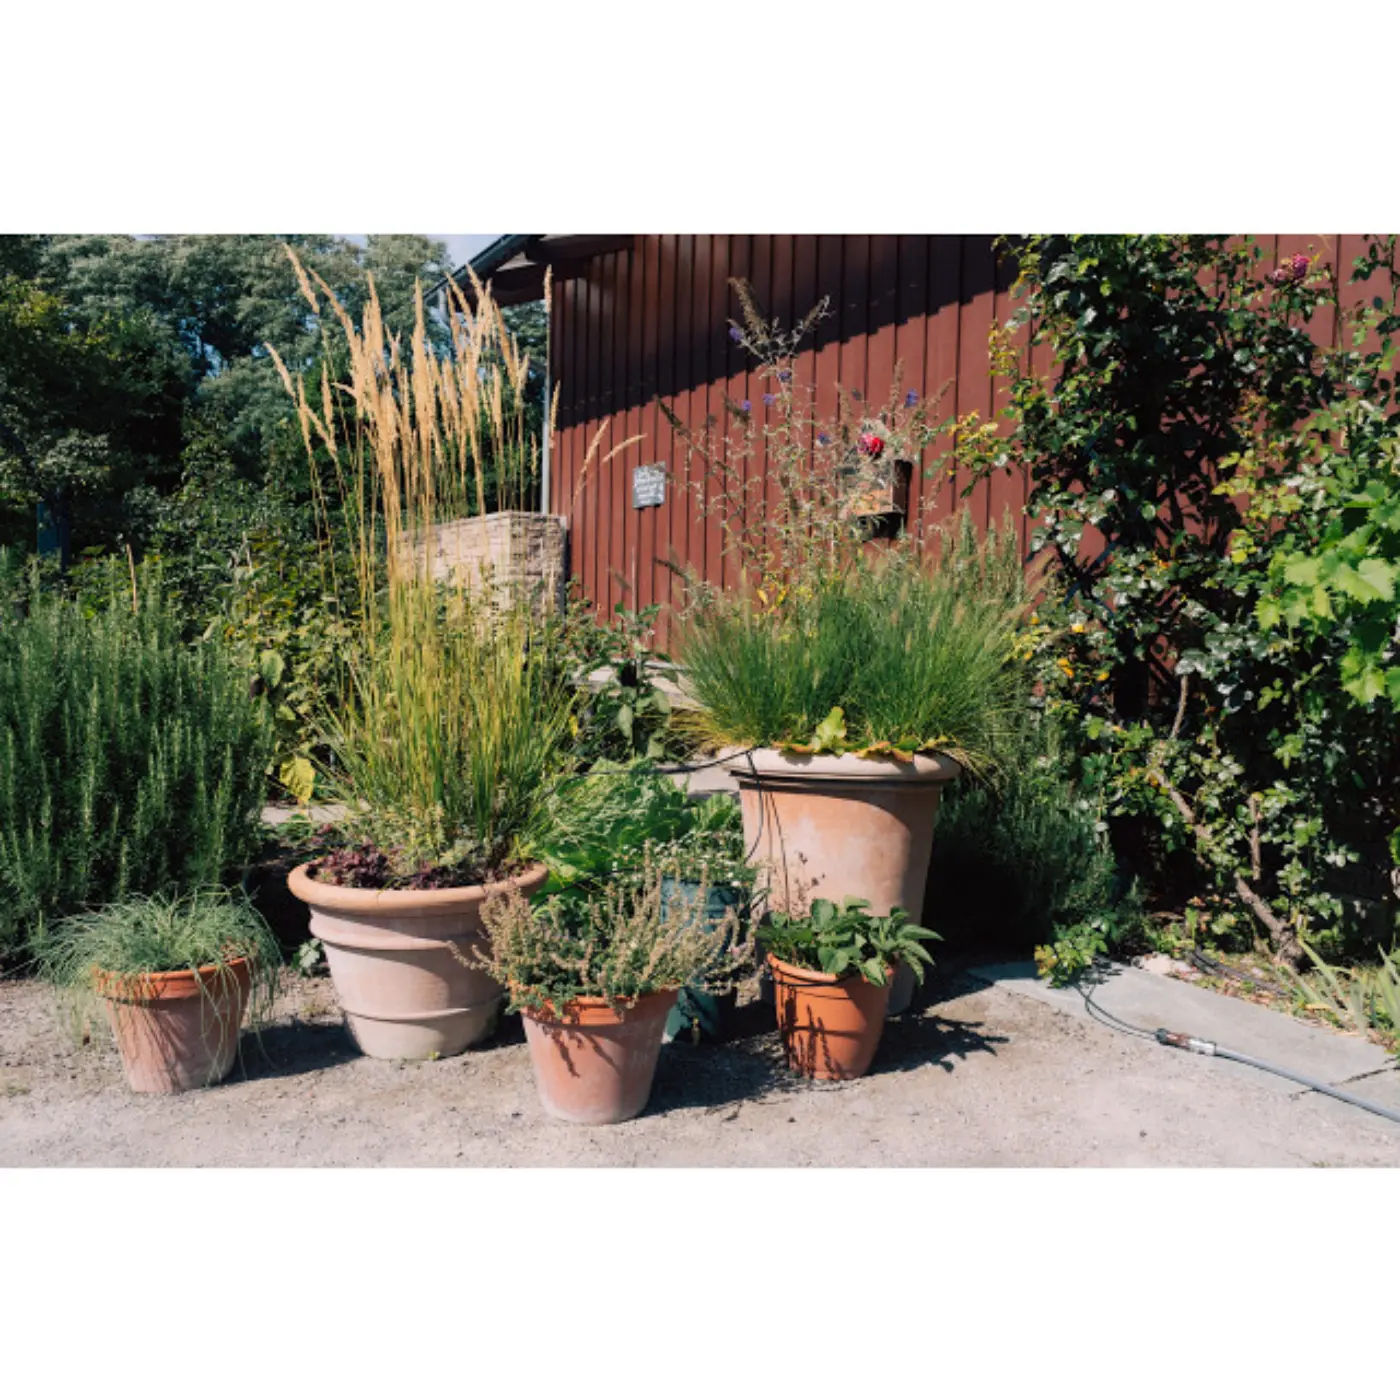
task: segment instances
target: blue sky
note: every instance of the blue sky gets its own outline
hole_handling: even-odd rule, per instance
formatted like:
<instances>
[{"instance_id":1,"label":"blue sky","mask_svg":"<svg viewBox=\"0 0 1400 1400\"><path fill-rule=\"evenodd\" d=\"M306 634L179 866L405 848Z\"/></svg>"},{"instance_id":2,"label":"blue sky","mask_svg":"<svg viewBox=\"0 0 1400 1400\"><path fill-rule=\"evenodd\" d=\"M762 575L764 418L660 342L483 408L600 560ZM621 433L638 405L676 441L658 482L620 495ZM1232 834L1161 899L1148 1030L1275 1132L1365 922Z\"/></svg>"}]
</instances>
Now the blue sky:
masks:
<instances>
[{"instance_id":1,"label":"blue sky","mask_svg":"<svg viewBox=\"0 0 1400 1400\"><path fill-rule=\"evenodd\" d=\"M431 239L443 241L447 244L451 261L454 267L459 266L484 248L500 235L494 234L450 234L436 233L427 235ZM356 242L362 242L367 235L361 234L349 234L344 236Z\"/></svg>"}]
</instances>

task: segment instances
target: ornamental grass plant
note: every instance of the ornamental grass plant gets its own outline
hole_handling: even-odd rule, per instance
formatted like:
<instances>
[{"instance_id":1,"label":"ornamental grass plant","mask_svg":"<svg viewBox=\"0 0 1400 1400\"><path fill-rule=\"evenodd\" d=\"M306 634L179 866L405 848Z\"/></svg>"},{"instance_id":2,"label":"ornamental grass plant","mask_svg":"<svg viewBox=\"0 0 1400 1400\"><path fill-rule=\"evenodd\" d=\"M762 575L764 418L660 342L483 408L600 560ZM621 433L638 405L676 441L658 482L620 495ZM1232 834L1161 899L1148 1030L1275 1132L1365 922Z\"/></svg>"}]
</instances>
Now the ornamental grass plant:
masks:
<instances>
[{"instance_id":1,"label":"ornamental grass plant","mask_svg":"<svg viewBox=\"0 0 1400 1400\"><path fill-rule=\"evenodd\" d=\"M206 998L234 977L232 965L246 959L251 972L250 1018L254 1029L266 1021L275 993L282 956L266 922L240 890L214 886L178 895L136 895L63 919L44 938L39 955L40 974L64 995L80 1035L101 1018L93 1015L100 991L140 1001L152 974L212 969L212 975L200 978L197 984Z\"/></svg>"},{"instance_id":2,"label":"ornamental grass plant","mask_svg":"<svg viewBox=\"0 0 1400 1400\"><path fill-rule=\"evenodd\" d=\"M523 492L538 448L527 427L525 389L529 368L488 289L475 281L469 296L449 282L452 345L439 357L428 337L421 287L416 296L414 329L406 342L389 333L373 286L359 327L322 279L306 271L288 250L311 312L333 318L343 332L345 376L336 383L327 368L313 391L276 358L323 490L325 528L345 530L354 577L337 581L360 628L348 655L345 700L321 725L333 760L325 766L326 788L347 810L338 824L347 840L377 849L389 866L388 883L473 884L520 864L538 830L552 782L567 765L572 689L560 651L559 631L536 620L530 597L503 594L462 567L441 567L442 525L486 510L486 473L491 463L511 462Z\"/></svg>"},{"instance_id":3,"label":"ornamental grass plant","mask_svg":"<svg viewBox=\"0 0 1400 1400\"><path fill-rule=\"evenodd\" d=\"M234 875L255 850L273 734L266 704L250 694L249 678L219 644L183 642L180 620L162 597L159 576L148 572L94 610L32 585L23 608L0 617L0 957L38 946L46 926L59 917L134 894L150 895L211 885Z\"/></svg>"},{"instance_id":4,"label":"ornamental grass plant","mask_svg":"<svg viewBox=\"0 0 1400 1400\"><path fill-rule=\"evenodd\" d=\"M990 531L979 541L966 514L955 527L944 530L936 548L921 555L911 545L857 558L839 574L807 581L771 607L751 592L701 597L685 621L683 642L689 687L702 708L684 720L709 744L898 757L933 751L944 752L974 772L990 769L1025 692L1011 650L1026 596L1013 530Z\"/></svg>"}]
</instances>

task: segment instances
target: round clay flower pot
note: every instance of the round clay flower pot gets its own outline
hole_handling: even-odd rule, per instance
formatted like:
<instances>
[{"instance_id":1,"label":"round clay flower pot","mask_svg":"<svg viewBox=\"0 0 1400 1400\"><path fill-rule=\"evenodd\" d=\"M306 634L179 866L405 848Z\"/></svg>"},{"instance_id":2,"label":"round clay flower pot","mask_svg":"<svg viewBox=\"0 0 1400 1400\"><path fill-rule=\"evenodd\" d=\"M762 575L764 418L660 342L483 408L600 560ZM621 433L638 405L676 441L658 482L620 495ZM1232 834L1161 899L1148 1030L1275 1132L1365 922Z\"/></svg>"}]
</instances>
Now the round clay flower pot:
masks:
<instances>
[{"instance_id":1,"label":"round clay flower pot","mask_svg":"<svg viewBox=\"0 0 1400 1400\"><path fill-rule=\"evenodd\" d=\"M910 761L828 754L806 755L762 748L724 763L739 785L746 844L766 871L768 907L784 911L805 909L816 896L839 902L848 896L868 900L871 914L883 915L900 906L915 921L922 916L936 816L943 788L960 775L960 764L940 754L918 754ZM888 1014L899 1014L908 1008L915 984L912 971L899 967Z\"/></svg>"},{"instance_id":2,"label":"round clay flower pot","mask_svg":"<svg viewBox=\"0 0 1400 1400\"><path fill-rule=\"evenodd\" d=\"M942 789L960 775L960 765L943 755L919 754L912 761L827 754L805 755L762 748L724 763L739 786L746 843L767 871L769 908L802 910L817 896L839 902L847 896L866 899L875 915L887 914L897 905L916 920L922 913L936 816Z\"/></svg>"},{"instance_id":3,"label":"round clay flower pot","mask_svg":"<svg viewBox=\"0 0 1400 1400\"><path fill-rule=\"evenodd\" d=\"M473 952L485 948L487 937L479 914L484 903L514 886L528 897L544 884L549 871L539 863L507 880L480 885L423 891L354 889L316 880L302 865L289 875L289 890L311 907L310 932L323 943L332 980L352 1035L365 1055L388 1059L423 1059L456 1055L489 1035L495 1027L505 993L499 984L473 963Z\"/></svg>"},{"instance_id":4,"label":"round clay flower pot","mask_svg":"<svg viewBox=\"0 0 1400 1400\"><path fill-rule=\"evenodd\" d=\"M869 1068L880 1042L891 986L874 986L855 972L842 977L792 966L769 954L766 960L772 974L778 1023L791 1069L812 1079L844 1080L862 1077Z\"/></svg>"},{"instance_id":5,"label":"round clay flower pot","mask_svg":"<svg viewBox=\"0 0 1400 1400\"><path fill-rule=\"evenodd\" d=\"M227 1076L236 1055L241 1025L251 991L251 970L247 958L237 958L226 965L126 977L96 970L93 989L102 997L128 1083L134 1092L166 1094L212 1085Z\"/></svg>"},{"instance_id":6,"label":"round clay flower pot","mask_svg":"<svg viewBox=\"0 0 1400 1400\"><path fill-rule=\"evenodd\" d=\"M600 998L579 998L557 1013L551 1008L521 1010L541 1104L550 1115L575 1123L594 1125L618 1123L636 1117L645 1106L651 1090L666 1021L678 998L678 988L642 996L633 1006L614 1007Z\"/></svg>"}]
</instances>

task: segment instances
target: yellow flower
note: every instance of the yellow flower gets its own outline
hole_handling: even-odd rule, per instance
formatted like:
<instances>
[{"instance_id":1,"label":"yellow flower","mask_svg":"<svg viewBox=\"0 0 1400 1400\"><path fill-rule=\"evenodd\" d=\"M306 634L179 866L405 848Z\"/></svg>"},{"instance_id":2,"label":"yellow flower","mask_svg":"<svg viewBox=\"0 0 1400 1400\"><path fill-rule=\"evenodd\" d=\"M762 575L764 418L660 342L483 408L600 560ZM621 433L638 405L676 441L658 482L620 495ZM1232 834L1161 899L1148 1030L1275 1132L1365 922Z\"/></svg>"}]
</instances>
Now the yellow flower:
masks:
<instances>
[{"instance_id":1,"label":"yellow flower","mask_svg":"<svg viewBox=\"0 0 1400 1400\"><path fill-rule=\"evenodd\" d=\"M1081 622L1074 622L1071 627L1072 633L1081 634L1085 631L1085 625Z\"/></svg>"},{"instance_id":2,"label":"yellow flower","mask_svg":"<svg viewBox=\"0 0 1400 1400\"><path fill-rule=\"evenodd\" d=\"M1066 677L1072 679L1074 675L1074 671L1073 667L1067 658L1061 657L1057 659L1057 664L1063 672Z\"/></svg>"},{"instance_id":3,"label":"yellow flower","mask_svg":"<svg viewBox=\"0 0 1400 1400\"><path fill-rule=\"evenodd\" d=\"M1033 624L1039 623L1038 614L1033 612L1030 617L1030 622Z\"/></svg>"},{"instance_id":4,"label":"yellow flower","mask_svg":"<svg viewBox=\"0 0 1400 1400\"><path fill-rule=\"evenodd\" d=\"M1108 679L1110 672L1106 669L1096 673L1095 680L1102 681Z\"/></svg>"}]
</instances>

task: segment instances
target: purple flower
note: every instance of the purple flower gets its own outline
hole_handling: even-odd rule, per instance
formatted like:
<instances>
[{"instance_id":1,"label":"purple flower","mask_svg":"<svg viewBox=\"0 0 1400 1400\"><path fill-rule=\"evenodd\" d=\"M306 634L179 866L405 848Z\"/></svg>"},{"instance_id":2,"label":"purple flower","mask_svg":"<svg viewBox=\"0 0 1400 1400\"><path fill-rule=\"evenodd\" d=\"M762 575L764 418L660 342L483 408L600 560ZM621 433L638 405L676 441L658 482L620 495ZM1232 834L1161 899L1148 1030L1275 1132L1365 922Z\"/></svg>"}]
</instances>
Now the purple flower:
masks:
<instances>
[{"instance_id":1,"label":"purple flower","mask_svg":"<svg viewBox=\"0 0 1400 1400\"><path fill-rule=\"evenodd\" d=\"M765 393L763 396L763 401L765 406L772 407L776 401L776 395L772 393Z\"/></svg>"},{"instance_id":2,"label":"purple flower","mask_svg":"<svg viewBox=\"0 0 1400 1400\"><path fill-rule=\"evenodd\" d=\"M745 413L750 413L752 406L750 400L746 399L740 404L741 410Z\"/></svg>"},{"instance_id":3,"label":"purple flower","mask_svg":"<svg viewBox=\"0 0 1400 1400\"><path fill-rule=\"evenodd\" d=\"M850 397L857 402L862 402L864 398L860 390L851 390Z\"/></svg>"},{"instance_id":4,"label":"purple flower","mask_svg":"<svg viewBox=\"0 0 1400 1400\"><path fill-rule=\"evenodd\" d=\"M737 326L730 326L728 333L730 339L737 344L742 340L742 333Z\"/></svg>"},{"instance_id":5,"label":"purple flower","mask_svg":"<svg viewBox=\"0 0 1400 1400\"><path fill-rule=\"evenodd\" d=\"M830 443L830 436L824 432L818 434L817 439L818 444L824 446Z\"/></svg>"},{"instance_id":6,"label":"purple flower","mask_svg":"<svg viewBox=\"0 0 1400 1400\"><path fill-rule=\"evenodd\" d=\"M919 393L911 388L906 394L904 399L904 403L907 408L911 408L915 406L919 399Z\"/></svg>"},{"instance_id":7,"label":"purple flower","mask_svg":"<svg viewBox=\"0 0 1400 1400\"><path fill-rule=\"evenodd\" d=\"M791 371L786 369L778 371L778 377L780 381L786 383L791 379Z\"/></svg>"}]
</instances>

